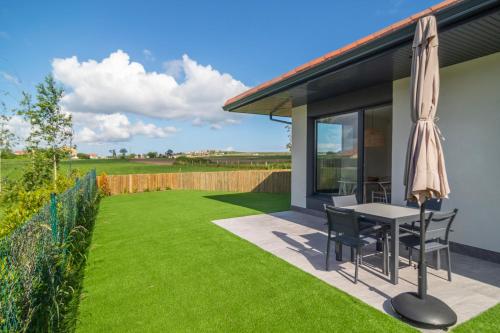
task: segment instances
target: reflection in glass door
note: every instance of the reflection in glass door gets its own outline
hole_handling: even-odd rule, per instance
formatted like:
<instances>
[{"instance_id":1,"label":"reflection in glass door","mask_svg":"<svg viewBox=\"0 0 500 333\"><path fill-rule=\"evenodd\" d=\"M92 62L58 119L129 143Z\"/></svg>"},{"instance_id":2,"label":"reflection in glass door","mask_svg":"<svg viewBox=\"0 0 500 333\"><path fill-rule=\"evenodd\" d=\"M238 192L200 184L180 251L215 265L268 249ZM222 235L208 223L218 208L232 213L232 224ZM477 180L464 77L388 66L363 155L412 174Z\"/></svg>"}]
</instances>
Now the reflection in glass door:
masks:
<instances>
[{"instance_id":1,"label":"reflection in glass door","mask_svg":"<svg viewBox=\"0 0 500 333\"><path fill-rule=\"evenodd\" d=\"M364 112L364 164L364 168L363 172L364 176L363 186L364 202L376 202L391 203L391 176L392 154L392 109L391 105L386 105L367 109Z\"/></svg>"},{"instance_id":2,"label":"reflection in glass door","mask_svg":"<svg viewBox=\"0 0 500 333\"><path fill-rule=\"evenodd\" d=\"M378 202L391 203L392 131L392 105L383 105L349 113L327 116L316 120L315 171L315 192L333 195L348 195L355 194L360 202Z\"/></svg>"},{"instance_id":3,"label":"reflection in glass door","mask_svg":"<svg viewBox=\"0 0 500 333\"><path fill-rule=\"evenodd\" d=\"M358 184L358 118L359 112L342 114L316 119L316 166L315 189L317 193L326 193L334 195L342 195L355 194Z\"/></svg>"}]
</instances>

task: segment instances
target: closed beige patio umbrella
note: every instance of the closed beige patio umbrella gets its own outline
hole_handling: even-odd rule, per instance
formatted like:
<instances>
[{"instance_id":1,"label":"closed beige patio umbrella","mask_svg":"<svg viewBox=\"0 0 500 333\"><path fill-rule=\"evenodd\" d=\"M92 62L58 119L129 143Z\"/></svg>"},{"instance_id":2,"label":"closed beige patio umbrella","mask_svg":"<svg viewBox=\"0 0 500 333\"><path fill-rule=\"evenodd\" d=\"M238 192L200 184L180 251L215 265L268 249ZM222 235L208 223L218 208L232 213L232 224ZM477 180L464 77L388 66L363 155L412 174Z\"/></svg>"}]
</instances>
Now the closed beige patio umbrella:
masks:
<instances>
[{"instance_id":1,"label":"closed beige patio umbrella","mask_svg":"<svg viewBox=\"0 0 500 333\"><path fill-rule=\"evenodd\" d=\"M413 51L411 73L411 88L410 92L412 125L408 146L405 175L406 199L412 201L417 201L420 206L420 246L418 284L418 293L404 293L393 298L391 302L395 311L403 317L418 324L445 328L456 323L457 317L453 310L440 300L427 294L427 275L425 255L425 201L430 198L447 198L450 192L441 142L441 133L436 124L437 119L436 115L439 96L439 69L437 23L434 16L428 16L420 19L417 24L412 47Z\"/></svg>"},{"instance_id":2,"label":"closed beige patio umbrella","mask_svg":"<svg viewBox=\"0 0 500 333\"><path fill-rule=\"evenodd\" d=\"M441 134L435 123L439 94L439 75L438 40L435 16L427 16L418 21L413 44L413 51L410 94L411 102L411 113L413 124L408 145L406 170L405 174L406 200L415 200L420 204L427 198L447 198L450 191L446 171L444 156L440 140Z\"/></svg>"}]
</instances>

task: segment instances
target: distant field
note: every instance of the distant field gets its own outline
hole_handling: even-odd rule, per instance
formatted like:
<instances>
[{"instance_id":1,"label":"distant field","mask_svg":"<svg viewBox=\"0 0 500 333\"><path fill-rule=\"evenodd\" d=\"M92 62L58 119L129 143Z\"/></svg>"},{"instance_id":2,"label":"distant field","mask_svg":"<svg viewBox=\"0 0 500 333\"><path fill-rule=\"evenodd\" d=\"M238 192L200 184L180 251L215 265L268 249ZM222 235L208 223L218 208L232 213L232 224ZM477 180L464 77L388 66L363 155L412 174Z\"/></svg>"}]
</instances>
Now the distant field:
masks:
<instances>
[{"instance_id":1,"label":"distant field","mask_svg":"<svg viewBox=\"0 0 500 333\"><path fill-rule=\"evenodd\" d=\"M104 172L111 175L149 173L187 172L224 171L238 169L253 169L261 167L266 168L265 162L261 158L258 163L256 160L253 165L249 163L243 163L239 166L232 163L227 164L223 163L211 165L198 164L180 165L168 165L161 163L161 160L151 160L141 161L121 159L102 159L98 160L81 160L63 161L61 165L62 172L67 172L71 169L77 169L84 173L95 168L98 174ZM23 167L29 162L25 159L13 159L9 160L2 160L2 178L16 179L21 175Z\"/></svg>"},{"instance_id":2,"label":"distant field","mask_svg":"<svg viewBox=\"0 0 500 333\"><path fill-rule=\"evenodd\" d=\"M260 153L258 154L236 154L218 155L214 155L206 157L211 160L216 159L240 160L291 160L291 153L282 153L280 154L276 153L272 153L266 154Z\"/></svg>"}]
</instances>

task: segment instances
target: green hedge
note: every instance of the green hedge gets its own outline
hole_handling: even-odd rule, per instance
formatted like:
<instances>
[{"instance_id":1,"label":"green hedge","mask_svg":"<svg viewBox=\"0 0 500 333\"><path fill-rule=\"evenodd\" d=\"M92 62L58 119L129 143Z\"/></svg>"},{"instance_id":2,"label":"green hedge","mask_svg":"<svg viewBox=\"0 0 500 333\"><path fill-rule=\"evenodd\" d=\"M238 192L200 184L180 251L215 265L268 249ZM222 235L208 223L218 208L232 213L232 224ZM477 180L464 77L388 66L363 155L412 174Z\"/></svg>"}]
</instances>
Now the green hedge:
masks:
<instances>
[{"instance_id":1,"label":"green hedge","mask_svg":"<svg viewBox=\"0 0 500 333\"><path fill-rule=\"evenodd\" d=\"M74 330L87 249L90 243L99 203L95 169L81 179L76 181L75 185L60 195L51 195L51 202L46 205L28 221L0 240L0 332L66 332Z\"/></svg>"}]
</instances>

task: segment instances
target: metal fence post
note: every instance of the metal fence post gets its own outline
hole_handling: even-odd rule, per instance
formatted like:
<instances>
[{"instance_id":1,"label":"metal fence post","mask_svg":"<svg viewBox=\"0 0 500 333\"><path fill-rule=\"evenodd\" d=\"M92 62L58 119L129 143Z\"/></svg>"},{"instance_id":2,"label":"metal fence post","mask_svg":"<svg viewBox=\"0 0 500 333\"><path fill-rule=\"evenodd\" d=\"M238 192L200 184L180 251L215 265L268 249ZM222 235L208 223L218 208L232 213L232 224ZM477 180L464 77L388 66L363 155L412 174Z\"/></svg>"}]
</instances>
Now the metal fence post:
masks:
<instances>
[{"instance_id":1,"label":"metal fence post","mask_svg":"<svg viewBox=\"0 0 500 333\"><path fill-rule=\"evenodd\" d=\"M56 242L58 237L58 233L57 208L57 204L56 195L55 193L51 193L50 198L50 209L51 225L53 241Z\"/></svg>"}]
</instances>

